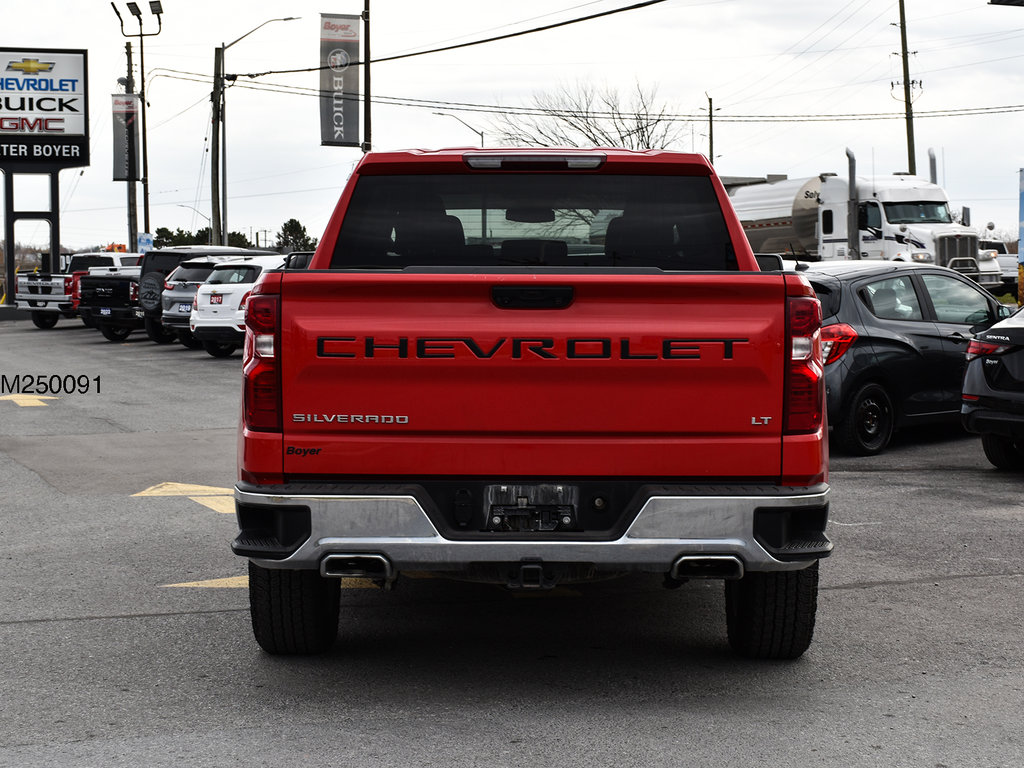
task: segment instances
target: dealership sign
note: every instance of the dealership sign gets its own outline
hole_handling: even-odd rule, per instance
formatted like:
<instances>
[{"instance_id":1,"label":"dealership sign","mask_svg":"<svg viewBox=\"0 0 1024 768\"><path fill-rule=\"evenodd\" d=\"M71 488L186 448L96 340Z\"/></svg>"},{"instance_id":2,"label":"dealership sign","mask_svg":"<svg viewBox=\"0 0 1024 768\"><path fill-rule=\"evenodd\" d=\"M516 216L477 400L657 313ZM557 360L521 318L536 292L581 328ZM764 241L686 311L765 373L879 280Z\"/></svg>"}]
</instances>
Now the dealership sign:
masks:
<instances>
[{"instance_id":1,"label":"dealership sign","mask_svg":"<svg viewBox=\"0 0 1024 768\"><path fill-rule=\"evenodd\" d=\"M359 69L359 16L351 15L321 14L320 61L321 144L326 145L360 147L359 124Z\"/></svg>"},{"instance_id":2,"label":"dealership sign","mask_svg":"<svg viewBox=\"0 0 1024 768\"><path fill-rule=\"evenodd\" d=\"M87 51L81 50L28 49L0 48L0 168L17 171L48 170L55 168L85 166L89 164L87 73Z\"/></svg>"}]
</instances>

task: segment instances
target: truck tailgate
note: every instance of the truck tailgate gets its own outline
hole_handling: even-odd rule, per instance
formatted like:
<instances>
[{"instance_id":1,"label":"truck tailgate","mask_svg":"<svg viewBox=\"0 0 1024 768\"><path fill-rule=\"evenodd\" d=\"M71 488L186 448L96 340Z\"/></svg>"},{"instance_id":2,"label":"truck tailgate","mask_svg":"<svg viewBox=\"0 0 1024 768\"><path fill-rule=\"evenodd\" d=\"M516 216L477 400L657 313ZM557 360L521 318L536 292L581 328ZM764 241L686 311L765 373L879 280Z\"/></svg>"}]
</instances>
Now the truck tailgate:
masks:
<instances>
[{"instance_id":1,"label":"truck tailgate","mask_svg":"<svg viewBox=\"0 0 1024 768\"><path fill-rule=\"evenodd\" d=\"M759 478L780 474L786 301L784 278L777 274L392 274L314 272L285 274L282 284L282 378L290 384L283 393L284 471L288 475L353 477L434 475L704 477Z\"/></svg>"}]
</instances>

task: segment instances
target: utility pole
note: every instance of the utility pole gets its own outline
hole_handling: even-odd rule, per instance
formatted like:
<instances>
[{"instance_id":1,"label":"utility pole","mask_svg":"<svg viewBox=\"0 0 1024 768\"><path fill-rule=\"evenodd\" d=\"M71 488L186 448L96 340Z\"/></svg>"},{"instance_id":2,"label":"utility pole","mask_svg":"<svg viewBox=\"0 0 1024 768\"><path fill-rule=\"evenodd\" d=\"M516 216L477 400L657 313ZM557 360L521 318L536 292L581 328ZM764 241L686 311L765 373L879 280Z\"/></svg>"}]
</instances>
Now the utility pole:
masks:
<instances>
[{"instance_id":1,"label":"utility pole","mask_svg":"<svg viewBox=\"0 0 1024 768\"><path fill-rule=\"evenodd\" d=\"M907 40L906 19L905 15L904 0L899 0L900 26L904 98L905 104L908 160L908 172L912 175L916 175L916 155L914 139L912 103L911 98L912 83L910 79Z\"/></svg>"},{"instance_id":2,"label":"utility pole","mask_svg":"<svg viewBox=\"0 0 1024 768\"><path fill-rule=\"evenodd\" d=\"M224 85L223 74L224 48L218 46L215 50L213 89L211 96L212 106L212 117L210 169L211 183L211 218L212 242L216 244L222 244L222 233L220 209L220 162L221 108L223 101L223 89Z\"/></svg>"},{"instance_id":3,"label":"utility pole","mask_svg":"<svg viewBox=\"0 0 1024 768\"><path fill-rule=\"evenodd\" d=\"M370 46L370 0L365 0L364 10L361 16L363 23L363 34L364 38L363 47L364 79L364 137L362 148L364 152L369 152L371 148L371 86L370 65L371 61Z\"/></svg>"},{"instance_id":4,"label":"utility pole","mask_svg":"<svg viewBox=\"0 0 1024 768\"><path fill-rule=\"evenodd\" d=\"M709 160L713 166L714 163L713 138L713 101L711 96L706 94L708 101L709 123Z\"/></svg>"},{"instance_id":5,"label":"utility pole","mask_svg":"<svg viewBox=\"0 0 1024 768\"><path fill-rule=\"evenodd\" d=\"M229 229L227 219L227 187L225 97L225 80L235 81L237 75L225 75L225 54L226 50L271 22L296 20L300 17L284 17L266 20L230 43L224 43L215 50L213 85L211 96L212 105L211 158L211 224L214 243L228 245Z\"/></svg>"},{"instance_id":6,"label":"utility pole","mask_svg":"<svg viewBox=\"0 0 1024 768\"><path fill-rule=\"evenodd\" d=\"M713 145L713 114L715 110L711 96L705 92L708 102L707 111L708 109L709 131L709 149L708 160L713 166L715 157Z\"/></svg>"}]
</instances>

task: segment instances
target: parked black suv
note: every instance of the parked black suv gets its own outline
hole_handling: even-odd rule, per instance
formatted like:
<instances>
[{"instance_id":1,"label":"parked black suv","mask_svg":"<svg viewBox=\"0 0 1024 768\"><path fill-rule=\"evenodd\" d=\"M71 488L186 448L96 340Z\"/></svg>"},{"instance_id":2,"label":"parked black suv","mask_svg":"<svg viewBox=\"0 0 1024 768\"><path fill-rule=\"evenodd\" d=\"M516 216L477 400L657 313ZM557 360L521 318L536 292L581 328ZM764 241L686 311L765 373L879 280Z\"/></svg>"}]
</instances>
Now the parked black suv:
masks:
<instances>
[{"instance_id":1,"label":"parked black suv","mask_svg":"<svg viewBox=\"0 0 1024 768\"><path fill-rule=\"evenodd\" d=\"M1015 314L980 333L969 343L966 354L967 366L963 386L961 418L964 426L967 430L981 435L983 449L988 460L997 468L1024 470L1024 311L1018 310Z\"/></svg>"},{"instance_id":2,"label":"parked black suv","mask_svg":"<svg viewBox=\"0 0 1024 768\"><path fill-rule=\"evenodd\" d=\"M821 338L825 363L827 407L833 445L845 452L860 455L877 454L886 448L894 431L901 427L943 420L955 423L959 416L966 349L973 336L1012 312L975 282L948 268L886 261L831 261L797 265L799 270L810 281L822 305L823 325Z\"/></svg>"},{"instance_id":3,"label":"parked black suv","mask_svg":"<svg viewBox=\"0 0 1024 768\"><path fill-rule=\"evenodd\" d=\"M163 293L166 277L184 261L206 256L233 257L271 252L224 246L195 245L172 247L150 251L143 256L139 275L124 274L105 276L89 275L82 278L79 310L84 319L91 320L109 341L121 341L134 330L144 328L150 339L158 343L168 343L177 338L174 330L164 328L161 322Z\"/></svg>"}]
</instances>

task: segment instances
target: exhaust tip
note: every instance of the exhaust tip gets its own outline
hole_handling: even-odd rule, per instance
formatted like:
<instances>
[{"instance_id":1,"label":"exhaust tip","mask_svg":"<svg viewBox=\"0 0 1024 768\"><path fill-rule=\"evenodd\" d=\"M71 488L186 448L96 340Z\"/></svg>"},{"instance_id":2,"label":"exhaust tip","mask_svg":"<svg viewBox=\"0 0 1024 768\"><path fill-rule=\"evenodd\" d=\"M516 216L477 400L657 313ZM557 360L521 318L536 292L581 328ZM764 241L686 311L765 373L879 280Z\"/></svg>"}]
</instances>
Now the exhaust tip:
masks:
<instances>
[{"instance_id":1,"label":"exhaust tip","mask_svg":"<svg viewBox=\"0 0 1024 768\"><path fill-rule=\"evenodd\" d=\"M377 554L329 554L322 559L320 566L321 576L329 578L364 578L389 582L395 579L393 566L385 556Z\"/></svg>"},{"instance_id":2,"label":"exhaust tip","mask_svg":"<svg viewBox=\"0 0 1024 768\"><path fill-rule=\"evenodd\" d=\"M734 555L701 555L697 556L683 556L674 561L670 574L671 578L676 580L697 579L714 579L737 580L742 578L744 574L744 567L742 561Z\"/></svg>"}]
</instances>

